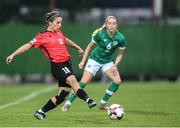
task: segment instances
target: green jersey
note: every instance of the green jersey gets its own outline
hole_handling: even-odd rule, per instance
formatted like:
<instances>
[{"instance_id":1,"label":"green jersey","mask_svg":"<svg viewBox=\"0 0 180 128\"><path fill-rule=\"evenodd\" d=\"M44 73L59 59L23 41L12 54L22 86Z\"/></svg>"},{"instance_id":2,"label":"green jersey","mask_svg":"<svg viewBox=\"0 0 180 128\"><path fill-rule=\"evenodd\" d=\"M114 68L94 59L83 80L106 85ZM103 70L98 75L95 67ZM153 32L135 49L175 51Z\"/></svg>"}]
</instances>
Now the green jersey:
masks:
<instances>
[{"instance_id":1,"label":"green jersey","mask_svg":"<svg viewBox=\"0 0 180 128\"><path fill-rule=\"evenodd\" d=\"M107 29L105 28L103 29L97 30L92 36L92 42L96 43L96 47L95 48L91 53L89 57L89 59L92 59L101 64L104 64L109 62L114 61L114 57L115 51L117 48L125 48L127 44L125 37L119 32L117 30L115 33L113 36L114 37L110 37L107 32Z\"/></svg>"}]
</instances>

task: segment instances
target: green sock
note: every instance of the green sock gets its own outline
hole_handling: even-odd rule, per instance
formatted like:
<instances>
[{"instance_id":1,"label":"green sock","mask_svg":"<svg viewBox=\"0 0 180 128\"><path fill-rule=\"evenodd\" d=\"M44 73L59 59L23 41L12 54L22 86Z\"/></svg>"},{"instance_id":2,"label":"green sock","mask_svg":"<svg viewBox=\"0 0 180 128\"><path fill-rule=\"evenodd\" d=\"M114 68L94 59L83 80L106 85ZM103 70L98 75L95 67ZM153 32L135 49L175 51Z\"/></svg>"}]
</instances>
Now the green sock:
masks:
<instances>
[{"instance_id":1,"label":"green sock","mask_svg":"<svg viewBox=\"0 0 180 128\"><path fill-rule=\"evenodd\" d=\"M71 103L75 100L77 96L76 96L72 91L68 97L67 101L71 102ZM85 86L85 84L81 82L79 82L79 85L82 90Z\"/></svg>"},{"instance_id":2,"label":"green sock","mask_svg":"<svg viewBox=\"0 0 180 128\"><path fill-rule=\"evenodd\" d=\"M107 88L101 101L102 102L107 102L112 95L118 90L119 86L118 84L112 83L111 83L108 88Z\"/></svg>"}]
</instances>

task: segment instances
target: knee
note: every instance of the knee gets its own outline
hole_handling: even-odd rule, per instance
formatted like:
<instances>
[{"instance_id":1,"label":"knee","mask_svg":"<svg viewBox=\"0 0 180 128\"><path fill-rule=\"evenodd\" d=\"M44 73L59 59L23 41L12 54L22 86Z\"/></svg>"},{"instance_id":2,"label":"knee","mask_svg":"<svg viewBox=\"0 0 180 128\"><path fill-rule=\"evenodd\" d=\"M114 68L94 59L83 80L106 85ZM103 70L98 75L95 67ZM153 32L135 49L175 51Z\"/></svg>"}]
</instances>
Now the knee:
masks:
<instances>
[{"instance_id":1,"label":"knee","mask_svg":"<svg viewBox=\"0 0 180 128\"><path fill-rule=\"evenodd\" d=\"M120 79L116 79L112 81L114 82L114 83L118 85L122 83L122 80Z\"/></svg>"},{"instance_id":2,"label":"knee","mask_svg":"<svg viewBox=\"0 0 180 128\"><path fill-rule=\"evenodd\" d=\"M84 84L84 85L88 84L88 81L87 81L83 79L82 78L80 82Z\"/></svg>"},{"instance_id":3,"label":"knee","mask_svg":"<svg viewBox=\"0 0 180 128\"><path fill-rule=\"evenodd\" d=\"M87 84L90 82L93 77L93 74L89 72L86 71L83 75L81 79L81 82L86 85Z\"/></svg>"},{"instance_id":4,"label":"knee","mask_svg":"<svg viewBox=\"0 0 180 128\"><path fill-rule=\"evenodd\" d=\"M75 83L77 83L77 81L75 77L76 76L69 76L66 80L67 83L71 85Z\"/></svg>"},{"instance_id":5,"label":"knee","mask_svg":"<svg viewBox=\"0 0 180 128\"><path fill-rule=\"evenodd\" d=\"M82 83L85 85L89 83L91 81L92 77L84 76L83 76L80 81Z\"/></svg>"}]
</instances>

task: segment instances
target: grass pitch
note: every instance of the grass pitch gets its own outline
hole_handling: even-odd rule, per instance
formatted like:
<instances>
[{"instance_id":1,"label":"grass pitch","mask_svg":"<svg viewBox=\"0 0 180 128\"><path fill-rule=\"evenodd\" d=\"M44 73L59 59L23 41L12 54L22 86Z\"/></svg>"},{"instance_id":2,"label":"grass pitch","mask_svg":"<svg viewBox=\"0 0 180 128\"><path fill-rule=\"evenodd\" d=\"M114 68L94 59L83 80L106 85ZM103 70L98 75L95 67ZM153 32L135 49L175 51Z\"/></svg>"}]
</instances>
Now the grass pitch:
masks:
<instances>
[{"instance_id":1,"label":"grass pitch","mask_svg":"<svg viewBox=\"0 0 180 128\"><path fill-rule=\"evenodd\" d=\"M62 105L59 106L55 109L47 113L47 118L44 120L37 120L33 118L33 113L43 105L53 96L57 93L56 85L33 84L17 85L0 85L0 127L124 127L128 126L133 127L172 127L176 127L180 126L180 83L162 82L124 82L121 86L116 94L109 100L109 104L118 103L122 105L125 110L125 114L123 120L110 120L107 115L107 112L100 110L96 107L90 110L87 105L83 101L76 99L69 111L65 113L61 112L60 109ZM98 104L108 84L90 83L86 88L86 90L90 96L96 100ZM48 91L40 91L50 87L52 90Z\"/></svg>"}]
</instances>

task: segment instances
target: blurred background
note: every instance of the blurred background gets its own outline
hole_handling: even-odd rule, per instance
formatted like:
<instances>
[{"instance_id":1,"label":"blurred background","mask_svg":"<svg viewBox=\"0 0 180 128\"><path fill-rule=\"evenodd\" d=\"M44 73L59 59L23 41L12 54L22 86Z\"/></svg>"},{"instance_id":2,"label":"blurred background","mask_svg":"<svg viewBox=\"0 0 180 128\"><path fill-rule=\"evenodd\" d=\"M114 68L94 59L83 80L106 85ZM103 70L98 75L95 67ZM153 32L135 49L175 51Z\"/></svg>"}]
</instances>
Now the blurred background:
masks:
<instances>
[{"instance_id":1,"label":"blurred background","mask_svg":"<svg viewBox=\"0 0 180 128\"><path fill-rule=\"evenodd\" d=\"M90 41L92 32L103 24L106 17L110 15L116 16L118 20L118 29L126 37L128 44L126 51L122 60L118 67L123 81L128 81L132 80L139 81L154 81L158 80L175 81L180 81L180 4L180 0L0 0L0 53L1 57L0 66L0 83L14 83L12 84L28 82L43 82L50 83L54 81L50 73L50 66L48 61L40 51L33 48L27 52L16 57L10 66L5 63L6 57L20 46L29 41L39 32L44 30L45 25L44 18L44 14L49 11L56 10L60 12L63 18L63 22L62 29L65 35L79 45L84 49ZM76 50L69 48L69 51L72 56L73 67L76 76L80 80L83 71L78 69L78 64L81 59L77 54ZM107 79L100 73L98 73L94 80L106 81Z\"/></svg>"}]
</instances>

